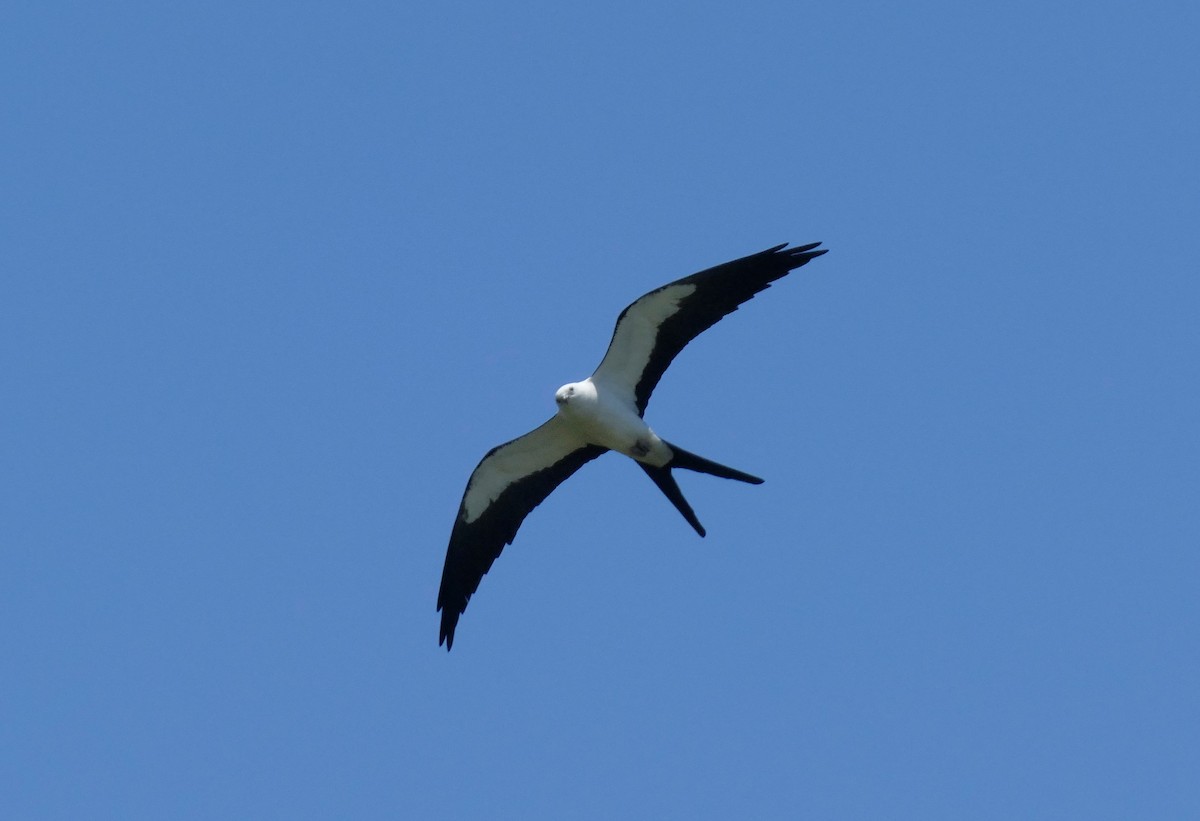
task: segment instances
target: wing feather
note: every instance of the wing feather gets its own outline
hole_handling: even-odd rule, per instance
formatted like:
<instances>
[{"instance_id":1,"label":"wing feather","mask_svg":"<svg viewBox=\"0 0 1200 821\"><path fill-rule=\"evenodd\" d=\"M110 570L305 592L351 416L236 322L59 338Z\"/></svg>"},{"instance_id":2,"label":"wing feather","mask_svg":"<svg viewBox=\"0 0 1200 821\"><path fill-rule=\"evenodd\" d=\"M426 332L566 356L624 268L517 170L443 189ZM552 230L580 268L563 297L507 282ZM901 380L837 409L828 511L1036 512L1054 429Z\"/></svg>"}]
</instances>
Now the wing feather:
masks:
<instances>
[{"instance_id":1,"label":"wing feather","mask_svg":"<svg viewBox=\"0 0 1200 821\"><path fill-rule=\"evenodd\" d=\"M819 242L788 249L785 244L705 270L655 289L627 306L618 318L608 350L592 378L614 388L627 390L639 413L644 413L652 392L675 356L694 338L776 281L827 250L815 250Z\"/></svg>"},{"instance_id":2,"label":"wing feather","mask_svg":"<svg viewBox=\"0 0 1200 821\"><path fill-rule=\"evenodd\" d=\"M534 431L494 448L485 455L470 477L450 538L436 607L442 614L439 643L451 648L457 623L481 581L505 546L512 543L524 518L558 486L583 465L605 452L605 448L588 444L574 434L557 415Z\"/></svg>"}]
</instances>

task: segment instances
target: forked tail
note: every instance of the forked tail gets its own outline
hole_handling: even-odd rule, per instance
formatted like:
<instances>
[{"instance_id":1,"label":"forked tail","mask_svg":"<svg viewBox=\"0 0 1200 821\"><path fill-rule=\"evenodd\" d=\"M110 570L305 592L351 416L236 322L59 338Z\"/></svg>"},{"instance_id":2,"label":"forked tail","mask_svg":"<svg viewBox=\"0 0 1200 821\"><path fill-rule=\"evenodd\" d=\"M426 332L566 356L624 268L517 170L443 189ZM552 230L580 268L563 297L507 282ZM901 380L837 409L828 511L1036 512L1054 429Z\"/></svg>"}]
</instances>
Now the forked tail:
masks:
<instances>
[{"instance_id":1,"label":"forked tail","mask_svg":"<svg viewBox=\"0 0 1200 821\"><path fill-rule=\"evenodd\" d=\"M672 459L665 467L670 468L680 468L752 484L762 484L765 480L714 462L682 449L670 443L666 443L674 455Z\"/></svg>"},{"instance_id":2,"label":"forked tail","mask_svg":"<svg viewBox=\"0 0 1200 821\"><path fill-rule=\"evenodd\" d=\"M701 537L705 536L706 532L679 488L671 473L673 468L679 468L753 484L761 484L764 480L693 454L670 443L666 443L673 454L672 459L663 467L655 467L642 462L637 462L641 467Z\"/></svg>"}]
</instances>

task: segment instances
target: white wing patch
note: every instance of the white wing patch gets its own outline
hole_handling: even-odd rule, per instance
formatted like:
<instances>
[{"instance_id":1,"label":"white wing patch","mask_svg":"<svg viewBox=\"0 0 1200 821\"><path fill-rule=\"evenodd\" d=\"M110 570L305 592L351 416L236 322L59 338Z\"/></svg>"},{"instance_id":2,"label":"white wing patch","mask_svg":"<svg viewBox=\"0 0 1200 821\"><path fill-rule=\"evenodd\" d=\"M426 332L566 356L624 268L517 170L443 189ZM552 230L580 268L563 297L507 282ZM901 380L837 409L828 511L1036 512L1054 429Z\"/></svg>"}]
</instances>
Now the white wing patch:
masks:
<instances>
[{"instance_id":1,"label":"white wing patch","mask_svg":"<svg viewBox=\"0 0 1200 821\"><path fill-rule=\"evenodd\" d=\"M677 312L681 301L696 290L696 284L678 284L667 286L644 296L631 306L619 322L605 357L591 379L604 381L610 388L621 390L629 401L633 402L633 392L650 359L660 325Z\"/></svg>"},{"instance_id":2,"label":"white wing patch","mask_svg":"<svg viewBox=\"0 0 1200 821\"><path fill-rule=\"evenodd\" d=\"M587 443L576 436L559 417L555 416L538 428L499 447L483 459L470 478L463 500L464 518L467 523L473 522L511 485L529 475L553 465Z\"/></svg>"}]
</instances>

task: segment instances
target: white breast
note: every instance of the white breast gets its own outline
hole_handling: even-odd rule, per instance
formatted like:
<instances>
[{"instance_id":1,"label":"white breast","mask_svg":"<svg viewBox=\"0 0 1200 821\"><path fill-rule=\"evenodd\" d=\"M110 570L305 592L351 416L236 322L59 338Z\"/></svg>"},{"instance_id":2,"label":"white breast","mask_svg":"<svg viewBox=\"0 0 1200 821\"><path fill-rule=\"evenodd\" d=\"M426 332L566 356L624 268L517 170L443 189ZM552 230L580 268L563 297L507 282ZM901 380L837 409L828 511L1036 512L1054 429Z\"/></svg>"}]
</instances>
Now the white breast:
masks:
<instances>
[{"instance_id":1,"label":"white breast","mask_svg":"<svg viewBox=\"0 0 1200 821\"><path fill-rule=\"evenodd\" d=\"M661 440L640 417L631 402L619 391L605 390L605 384L593 382L591 378L574 384L575 390L569 401L560 405L559 414L587 441L658 466L669 460L671 454Z\"/></svg>"}]
</instances>

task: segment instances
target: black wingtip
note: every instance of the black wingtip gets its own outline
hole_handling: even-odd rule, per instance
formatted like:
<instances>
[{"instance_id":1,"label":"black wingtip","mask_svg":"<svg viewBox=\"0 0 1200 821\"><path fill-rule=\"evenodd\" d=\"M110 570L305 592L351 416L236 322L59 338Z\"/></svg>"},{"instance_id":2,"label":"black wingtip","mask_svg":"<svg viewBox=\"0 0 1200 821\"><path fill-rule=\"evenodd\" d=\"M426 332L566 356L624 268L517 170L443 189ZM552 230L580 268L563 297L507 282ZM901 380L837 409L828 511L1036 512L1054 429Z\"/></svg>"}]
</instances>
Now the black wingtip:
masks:
<instances>
[{"instance_id":1,"label":"black wingtip","mask_svg":"<svg viewBox=\"0 0 1200 821\"><path fill-rule=\"evenodd\" d=\"M442 612L442 617L439 634L439 646L445 646L448 653L451 649L453 644L455 628L458 620L457 616L452 616L450 610L439 604L438 610Z\"/></svg>"},{"instance_id":2,"label":"black wingtip","mask_svg":"<svg viewBox=\"0 0 1200 821\"><path fill-rule=\"evenodd\" d=\"M828 248L817 248L822 244L819 242L815 242L787 249L784 253L795 265L795 267L799 267L812 260L828 252Z\"/></svg>"},{"instance_id":3,"label":"black wingtip","mask_svg":"<svg viewBox=\"0 0 1200 821\"><path fill-rule=\"evenodd\" d=\"M821 242L815 242L789 248L786 243L775 246L753 256L772 260L782 265L778 277L803 266L810 261L828 252L829 249L819 248Z\"/></svg>"}]
</instances>

